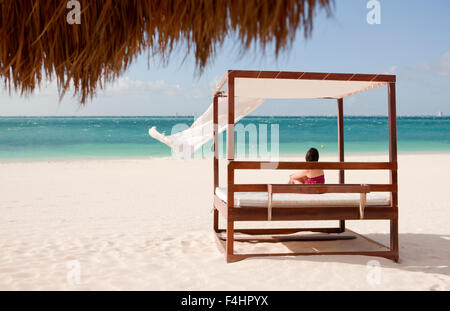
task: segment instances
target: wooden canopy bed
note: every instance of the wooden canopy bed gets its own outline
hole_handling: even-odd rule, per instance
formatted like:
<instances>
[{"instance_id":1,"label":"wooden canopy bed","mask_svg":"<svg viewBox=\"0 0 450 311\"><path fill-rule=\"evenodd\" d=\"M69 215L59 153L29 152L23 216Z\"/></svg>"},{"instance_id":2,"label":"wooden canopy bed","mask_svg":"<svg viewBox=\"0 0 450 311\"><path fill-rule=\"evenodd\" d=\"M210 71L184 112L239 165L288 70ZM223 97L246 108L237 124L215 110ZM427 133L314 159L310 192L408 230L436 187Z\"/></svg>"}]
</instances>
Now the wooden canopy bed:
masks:
<instances>
[{"instance_id":1,"label":"wooden canopy bed","mask_svg":"<svg viewBox=\"0 0 450 311\"><path fill-rule=\"evenodd\" d=\"M219 248L225 255L227 263L250 257L316 255L360 255L385 257L397 262L399 258L398 235L398 194L397 169L396 106L395 75L350 74L229 70L219 84L214 93L213 103L214 143L214 216L213 220L215 237ZM241 96L299 98L324 98L337 100L338 146L339 162L287 162L235 161L235 126L235 96ZM388 95L389 150L389 162L344 162L343 98L383 85L387 85ZM356 233L345 228L345 220L390 220L390 246L388 247L362 236L367 241L378 245L378 250L366 250L297 252L267 253L239 253L235 251L234 241L271 242L293 241L292 234L310 231L324 235L316 243L330 236L330 240L338 239L339 234L346 232ZM339 170L339 184L309 185L287 184L239 184L235 182L235 170L254 170L257 169L295 170L308 169ZM228 104L227 147L227 188L219 188L219 164L218 97L227 96ZM283 228L235 229L235 223L241 221L316 221L319 220L339 220L339 226L328 228ZM345 184L345 170L389 170L391 181L387 184ZM302 193L311 194L315 199L306 198L304 203L290 200L276 203L273 198L280 194L294 194L305 197ZM251 193L263 193L267 199L266 203L255 197L253 201L244 195ZM219 229L219 215L225 219L226 229ZM388 198L376 197L379 192L388 193ZM235 237L239 234L245 234L246 238Z\"/></svg>"}]
</instances>

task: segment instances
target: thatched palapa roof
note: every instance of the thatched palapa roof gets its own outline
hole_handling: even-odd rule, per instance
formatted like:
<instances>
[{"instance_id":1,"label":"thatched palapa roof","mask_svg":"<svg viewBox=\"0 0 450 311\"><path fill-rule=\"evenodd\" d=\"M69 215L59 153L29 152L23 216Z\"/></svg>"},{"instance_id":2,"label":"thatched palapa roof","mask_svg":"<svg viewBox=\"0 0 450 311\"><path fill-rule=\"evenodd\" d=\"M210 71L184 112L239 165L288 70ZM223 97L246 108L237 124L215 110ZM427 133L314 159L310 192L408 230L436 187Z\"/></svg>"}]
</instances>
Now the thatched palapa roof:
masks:
<instances>
[{"instance_id":1,"label":"thatched palapa roof","mask_svg":"<svg viewBox=\"0 0 450 311\"><path fill-rule=\"evenodd\" d=\"M0 77L9 91L14 90L27 95L40 86L41 81L56 78L61 98L71 85L83 104L97 90L123 73L140 53L148 51L150 57L157 57L166 62L173 49L180 45L186 45L188 53L193 52L199 69L203 69L227 36L236 35L243 51L256 44L262 48L274 44L276 54L293 41L297 31L302 30L306 37L310 34L313 27L313 17L318 10L326 10L329 14L334 0L125 0L79 0L81 7L80 24L69 24L66 17L74 7L67 4L77 1L53 0L0 0Z\"/></svg>"}]
</instances>

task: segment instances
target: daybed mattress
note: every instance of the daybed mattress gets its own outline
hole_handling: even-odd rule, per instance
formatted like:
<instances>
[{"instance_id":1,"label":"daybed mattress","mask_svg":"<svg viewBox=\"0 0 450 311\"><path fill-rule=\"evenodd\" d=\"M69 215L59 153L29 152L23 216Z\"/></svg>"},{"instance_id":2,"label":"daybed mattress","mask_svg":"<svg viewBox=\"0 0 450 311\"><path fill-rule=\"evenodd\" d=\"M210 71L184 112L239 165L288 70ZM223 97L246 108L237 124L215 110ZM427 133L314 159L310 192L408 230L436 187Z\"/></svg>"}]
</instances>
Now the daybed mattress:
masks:
<instances>
[{"instance_id":1,"label":"daybed mattress","mask_svg":"<svg viewBox=\"0 0 450 311\"><path fill-rule=\"evenodd\" d=\"M314 194L280 194L273 194L272 205L273 208L280 207L292 207L313 206L322 207L345 206L353 206L358 207L360 203L360 194L356 193L336 193ZM268 207L268 192L235 192L235 207ZM390 206L390 194L381 192L367 193L366 206ZM216 195L225 202L227 202L227 187L219 188L216 189Z\"/></svg>"}]
</instances>

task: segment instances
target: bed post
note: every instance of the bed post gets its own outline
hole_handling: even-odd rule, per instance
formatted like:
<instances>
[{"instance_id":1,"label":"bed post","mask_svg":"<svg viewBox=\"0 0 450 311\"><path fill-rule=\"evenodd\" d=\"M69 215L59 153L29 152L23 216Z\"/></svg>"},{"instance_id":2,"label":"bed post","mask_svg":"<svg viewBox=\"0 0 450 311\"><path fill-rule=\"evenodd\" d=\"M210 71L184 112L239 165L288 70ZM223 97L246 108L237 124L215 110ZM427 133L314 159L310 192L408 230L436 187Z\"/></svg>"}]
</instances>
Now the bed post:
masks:
<instances>
[{"instance_id":1,"label":"bed post","mask_svg":"<svg viewBox=\"0 0 450 311\"><path fill-rule=\"evenodd\" d=\"M338 130L338 150L339 162L344 162L344 136L343 103L343 98L339 98L338 100L337 98ZM340 169L339 174L339 184L344 184L345 182L345 171ZM339 224L340 226L340 232L344 232L345 230L345 220L340 220Z\"/></svg>"},{"instance_id":2,"label":"bed post","mask_svg":"<svg viewBox=\"0 0 450 311\"><path fill-rule=\"evenodd\" d=\"M235 97L234 93L235 89L235 80L232 71L228 71L228 117L227 140L227 158L228 162L227 175L227 190L228 194L227 201L227 229L226 252L227 262L232 261L232 257L234 252L233 248L234 244L234 224L233 220L230 220L231 210L234 206L234 193L233 189L234 185L234 170L229 163L234 160L235 152L234 130L235 116Z\"/></svg>"},{"instance_id":3,"label":"bed post","mask_svg":"<svg viewBox=\"0 0 450 311\"><path fill-rule=\"evenodd\" d=\"M219 185L219 167L218 169L219 161L219 150L218 127L218 95L216 92L213 99L213 138L214 136L213 143L213 153L214 151L213 160L214 184L213 195L215 194L215 190ZM213 227L215 232L218 232L219 228L219 216L218 211L214 206L213 211Z\"/></svg>"},{"instance_id":4,"label":"bed post","mask_svg":"<svg viewBox=\"0 0 450 311\"><path fill-rule=\"evenodd\" d=\"M390 170L390 183L398 187L397 160L397 144L396 111L396 86L395 82L390 82L388 85L388 109L389 131L389 161L396 166ZM399 257L398 240L398 192L391 192L391 206L394 211L394 218L390 220L390 249L394 257L394 261L398 262Z\"/></svg>"}]
</instances>

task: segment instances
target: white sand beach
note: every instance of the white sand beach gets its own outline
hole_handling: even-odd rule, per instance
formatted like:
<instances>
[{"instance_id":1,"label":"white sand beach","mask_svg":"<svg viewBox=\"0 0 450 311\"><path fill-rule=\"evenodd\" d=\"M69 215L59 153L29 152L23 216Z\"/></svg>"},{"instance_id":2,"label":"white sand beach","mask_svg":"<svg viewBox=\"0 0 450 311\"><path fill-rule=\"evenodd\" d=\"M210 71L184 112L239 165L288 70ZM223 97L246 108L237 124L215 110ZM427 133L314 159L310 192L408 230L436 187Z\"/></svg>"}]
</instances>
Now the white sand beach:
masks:
<instances>
[{"instance_id":1,"label":"white sand beach","mask_svg":"<svg viewBox=\"0 0 450 311\"><path fill-rule=\"evenodd\" d=\"M128 160L91 160L36 162L0 162L0 290L283 290L450 290L450 165L450 154L399 154L399 200L400 262L396 263L383 258L359 256L326 256L254 258L228 264L216 247L212 231L212 160L177 161L168 159ZM387 221L348 221L347 227L387 245L389 225ZM286 182L289 171L237 173L237 181ZM381 183L389 181L387 172L353 172L347 174L347 182L366 183ZM386 156L348 156L345 161L367 160L374 161L386 160ZM366 265L372 260L377 260L380 266L377 282L369 279L374 267ZM258 247L268 251L272 247L287 247L283 245L262 244L236 247ZM337 173L326 171L327 182L337 181ZM74 276L79 262L79 284ZM293 225L274 223L269 226ZM322 160L337 160L326 156Z\"/></svg>"}]
</instances>

